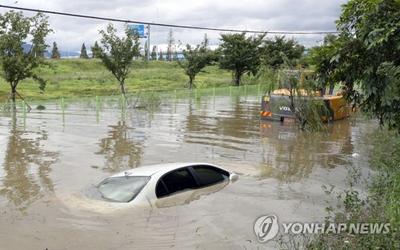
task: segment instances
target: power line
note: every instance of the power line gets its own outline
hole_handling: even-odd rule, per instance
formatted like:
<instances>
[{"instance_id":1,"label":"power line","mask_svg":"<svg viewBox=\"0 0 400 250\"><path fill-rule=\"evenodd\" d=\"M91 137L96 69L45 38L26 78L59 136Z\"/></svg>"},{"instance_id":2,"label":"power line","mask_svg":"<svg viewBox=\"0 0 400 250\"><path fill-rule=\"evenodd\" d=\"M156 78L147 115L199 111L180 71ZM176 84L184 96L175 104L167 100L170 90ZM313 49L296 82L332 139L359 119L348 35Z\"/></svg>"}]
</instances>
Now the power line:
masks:
<instances>
[{"instance_id":1,"label":"power line","mask_svg":"<svg viewBox=\"0 0 400 250\"><path fill-rule=\"evenodd\" d=\"M268 33L271 34L294 35L324 34L334 34L338 32L334 31L270 31L250 30L228 29L208 27L172 24L151 22L141 21L136 20L122 19L103 17L87 15L71 13L54 11L46 10L21 7L5 5L0 5L1 8L5 8L10 9L45 13L54 15L58 15L74 17L92 19L108 21L117 22L130 23L151 25L155 26L177 28L190 29L207 30L211 31L232 32L242 32L258 34L264 34Z\"/></svg>"}]
</instances>

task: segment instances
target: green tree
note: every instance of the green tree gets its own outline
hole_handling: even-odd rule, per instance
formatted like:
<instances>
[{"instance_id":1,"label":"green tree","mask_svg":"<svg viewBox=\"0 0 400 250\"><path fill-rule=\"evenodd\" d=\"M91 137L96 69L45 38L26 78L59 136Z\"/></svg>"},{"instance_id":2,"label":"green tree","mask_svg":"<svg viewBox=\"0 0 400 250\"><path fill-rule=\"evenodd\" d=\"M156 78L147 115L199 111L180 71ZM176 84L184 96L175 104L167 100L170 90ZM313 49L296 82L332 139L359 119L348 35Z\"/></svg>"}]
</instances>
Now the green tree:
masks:
<instances>
[{"instance_id":1,"label":"green tree","mask_svg":"<svg viewBox=\"0 0 400 250\"><path fill-rule=\"evenodd\" d=\"M17 94L17 88L20 82L27 78L32 78L36 80L40 83L39 87L43 91L45 87L45 81L37 75L35 73L35 69L44 64L45 64L43 57L41 57L48 46L44 42L46 36L52 31L49 27L48 19L44 14L40 13L32 17L26 17L20 12L10 11L0 15L0 58L4 79L10 84L11 94L11 98L14 103ZM24 42L31 37L31 49L26 52L23 48Z\"/></svg>"},{"instance_id":2,"label":"green tree","mask_svg":"<svg viewBox=\"0 0 400 250\"><path fill-rule=\"evenodd\" d=\"M80 58L87 59L89 58L87 52L86 48L85 43L83 43L81 49Z\"/></svg>"},{"instance_id":3,"label":"green tree","mask_svg":"<svg viewBox=\"0 0 400 250\"><path fill-rule=\"evenodd\" d=\"M271 39L265 40L264 45L262 51L262 58L264 63L269 66L275 69L279 68L285 64L285 60L290 60L299 59L302 57L304 50L304 46L300 45L298 42L293 39L287 39L283 36L276 36L273 40Z\"/></svg>"},{"instance_id":4,"label":"green tree","mask_svg":"<svg viewBox=\"0 0 400 250\"><path fill-rule=\"evenodd\" d=\"M51 56L52 59L60 59L60 55L57 44L55 43L57 42L53 42L53 46Z\"/></svg>"},{"instance_id":5,"label":"green tree","mask_svg":"<svg viewBox=\"0 0 400 250\"><path fill-rule=\"evenodd\" d=\"M106 68L111 72L118 81L120 86L121 92L125 97L126 93L125 86L125 80L129 73L133 60L133 58L140 55L139 46L140 46L138 34L133 33L127 28L125 28L125 37L122 38L117 36L117 31L112 24L109 24L106 30L101 30L100 33L102 37L101 40L102 47L100 47L98 54Z\"/></svg>"},{"instance_id":6,"label":"green tree","mask_svg":"<svg viewBox=\"0 0 400 250\"><path fill-rule=\"evenodd\" d=\"M99 58L99 55L100 51L101 51L97 41L96 40L94 44L91 48L92 54L92 58Z\"/></svg>"},{"instance_id":7,"label":"green tree","mask_svg":"<svg viewBox=\"0 0 400 250\"><path fill-rule=\"evenodd\" d=\"M337 49L337 37L334 35L327 35L324 39L323 45L311 48L309 52L308 59L309 63L315 66L315 72L317 79L318 85L322 90L322 94L325 94L326 90L326 86L329 86L329 94L333 94L334 87L336 83L339 83L335 77L335 72L338 66L338 61L336 57Z\"/></svg>"},{"instance_id":8,"label":"green tree","mask_svg":"<svg viewBox=\"0 0 400 250\"><path fill-rule=\"evenodd\" d=\"M202 72L203 68L210 64L213 60L213 53L207 48L208 40L204 40L201 44L193 48L187 43L186 48L187 49L183 50L184 60L182 61L178 61L178 64L184 69L185 73L189 78L189 89L195 87L194 82L195 78L198 73Z\"/></svg>"},{"instance_id":9,"label":"green tree","mask_svg":"<svg viewBox=\"0 0 400 250\"><path fill-rule=\"evenodd\" d=\"M151 59L154 61L157 60L157 47L155 44L152 49L151 55Z\"/></svg>"},{"instance_id":10,"label":"green tree","mask_svg":"<svg viewBox=\"0 0 400 250\"><path fill-rule=\"evenodd\" d=\"M240 34L225 34L221 35L222 43L220 47L220 51L221 55L219 60L221 68L231 70L233 71L233 80L235 85L239 86L241 81L241 77L246 73L251 73L254 75L256 74L259 68L261 62L260 58L261 46L264 36L265 35L261 35L256 37L246 37L245 32Z\"/></svg>"},{"instance_id":11,"label":"green tree","mask_svg":"<svg viewBox=\"0 0 400 250\"><path fill-rule=\"evenodd\" d=\"M345 90L348 98L354 102L360 105L361 109L377 117L381 124L387 124L390 128L394 128L400 130L400 2L395 0L351 0L343 6L342 13L337 23L337 28L340 33L339 37L337 53L334 58L338 61L338 67L335 73L337 79L342 81L345 85Z\"/></svg>"}]
</instances>

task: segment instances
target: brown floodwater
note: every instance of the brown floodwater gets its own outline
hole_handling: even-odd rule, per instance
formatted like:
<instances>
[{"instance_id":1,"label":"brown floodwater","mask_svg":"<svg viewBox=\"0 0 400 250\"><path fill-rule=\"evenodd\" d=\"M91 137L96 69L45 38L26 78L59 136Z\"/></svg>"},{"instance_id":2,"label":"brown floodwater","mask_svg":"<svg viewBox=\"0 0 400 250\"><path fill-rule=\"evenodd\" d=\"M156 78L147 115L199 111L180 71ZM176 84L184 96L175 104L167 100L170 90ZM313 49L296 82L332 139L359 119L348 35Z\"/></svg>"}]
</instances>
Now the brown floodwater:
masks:
<instances>
[{"instance_id":1,"label":"brown floodwater","mask_svg":"<svg viewBox=\"0 0 400 250\"><path fill-rule=\"evenodd\" d=\"M328 125L325 133L300 132L293 123L260 122L258 115L260 98L256 96L203 96L203 97L163 100L160 106L151 110L122 108L119 101L114 98L88 99L60 104L58 101L45 103L46 109L41 111L35 109L28 113L21 111L14 113L3 111L0 115L0 249L162 249L260 249L276 247L276 242L258 243L253 232L253 223L258 216L275 213L281 222L308 221L323 221L328 198L321 185L332 185L339 189L347 187L350 173L365 176L369 176L368 155L370 146L364 138L376 128L375 123L356 116ZM168 162L208 162L218 164L239 174L239 180L233 183L219 185L200 191L184 193L175 197L169 197L152 207L116 207L93 198L94 186L104 178L114 173L144 165ZM356 188L363 192L363 184L357 184Z\"/></svg>"}]
</instances>

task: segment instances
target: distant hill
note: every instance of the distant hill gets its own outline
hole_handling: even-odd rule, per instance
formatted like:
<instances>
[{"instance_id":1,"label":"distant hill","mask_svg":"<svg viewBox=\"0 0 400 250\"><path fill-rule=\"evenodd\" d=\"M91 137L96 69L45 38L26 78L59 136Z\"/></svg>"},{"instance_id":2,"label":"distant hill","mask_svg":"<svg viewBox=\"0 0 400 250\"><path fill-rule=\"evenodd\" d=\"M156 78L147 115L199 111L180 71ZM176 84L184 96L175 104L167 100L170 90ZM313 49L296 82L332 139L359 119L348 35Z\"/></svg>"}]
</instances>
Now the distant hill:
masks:
<instances>
[{"instance_id":1,"label":"distant hill","mask_svg":"<svg viewBox=\"0 0 400 250\"><path fill-rule=\"evenodd\" d=\"M66 51L60 50L60 56L63 58L76 58L80 56L80 52L74 51ZM32 46L33 45L25 43L22 45L25 53L27 53L31 50ZM51 50L47 50L44 55L46 58L50 58L51 56Z\"/></svg>"}]
</instances>

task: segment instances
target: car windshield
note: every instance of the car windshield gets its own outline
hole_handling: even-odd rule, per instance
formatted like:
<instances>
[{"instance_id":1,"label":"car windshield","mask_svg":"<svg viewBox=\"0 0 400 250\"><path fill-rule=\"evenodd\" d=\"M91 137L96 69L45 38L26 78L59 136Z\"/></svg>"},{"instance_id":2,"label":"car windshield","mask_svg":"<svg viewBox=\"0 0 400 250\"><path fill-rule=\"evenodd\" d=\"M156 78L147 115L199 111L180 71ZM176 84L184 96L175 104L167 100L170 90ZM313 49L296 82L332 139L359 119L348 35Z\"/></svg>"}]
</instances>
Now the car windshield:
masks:
<instances>
[{"instance_id":1,"label":"car windshield","mask_svg":"<svg viewBox=\"0 0 400 250\"><path fill-rule=\"evenodd\" d=\"M129 202L135 198L151 178L147 176L122 176L120 177L111 177L104 180L98 185L98 189L100 192L103 198L113 201L118 202Z\"/></svg>"}]
</instances>

